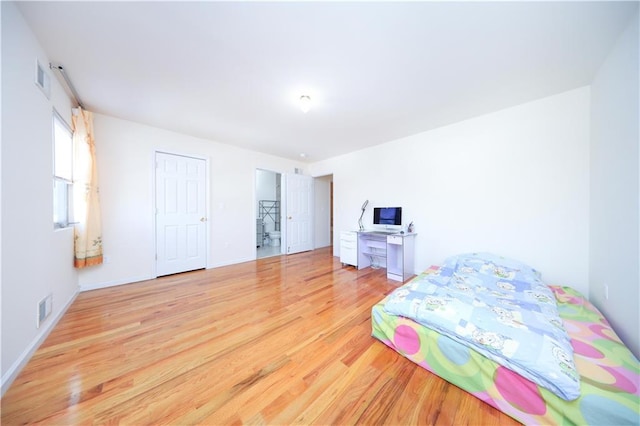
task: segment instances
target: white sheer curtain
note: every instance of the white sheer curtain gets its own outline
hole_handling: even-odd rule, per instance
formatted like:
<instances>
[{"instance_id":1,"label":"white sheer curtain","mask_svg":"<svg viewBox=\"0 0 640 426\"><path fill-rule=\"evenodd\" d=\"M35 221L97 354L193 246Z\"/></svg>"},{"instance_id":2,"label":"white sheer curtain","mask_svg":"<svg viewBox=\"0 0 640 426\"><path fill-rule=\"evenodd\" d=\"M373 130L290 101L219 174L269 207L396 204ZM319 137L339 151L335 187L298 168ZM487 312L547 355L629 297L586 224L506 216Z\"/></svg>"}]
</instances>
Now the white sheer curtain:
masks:
<instances>
[{"instance_id":1,"label":"white sheer curtain","mask_svg":"<svg viewBox=\"0 0 640 426\"><path fill-rule=\"evenodd\" d=\"M97 165L95 154L95 142L93 132L93 117L91 112L77 108L74 112L72 120L73 126L74 156L74 220L77 222L74 229L74 267L82 268L103 263L103 255L101 221Z\"/></svg>"}]
</instances>

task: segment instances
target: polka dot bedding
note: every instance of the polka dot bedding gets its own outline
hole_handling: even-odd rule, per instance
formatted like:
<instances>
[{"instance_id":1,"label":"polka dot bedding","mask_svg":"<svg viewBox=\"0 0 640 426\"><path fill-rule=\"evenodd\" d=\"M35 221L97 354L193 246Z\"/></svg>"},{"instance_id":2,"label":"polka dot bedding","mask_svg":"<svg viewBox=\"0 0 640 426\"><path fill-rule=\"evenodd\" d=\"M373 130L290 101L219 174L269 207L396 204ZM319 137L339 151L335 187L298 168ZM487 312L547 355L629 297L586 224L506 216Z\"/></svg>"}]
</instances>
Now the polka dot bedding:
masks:
<instances>
[{"instance_id":1,"label":"polka dot bedding","mask_svg":"<svg viewBox=\"0 0 640 426\"><path fill-rule=\"evenodd\" d=\"M572 401L565 400L465 346L409 319L388 314L383 309L385 299L372 308L372 336L417 364L468 392L524 424L577 424L606 425L640 424L640 363L620 340L601 313L578 292L570 287L549 286L557 299L558 310L571 340L576 367L580 376L580 397ZM438 267L431 267L426 273L437 273Z\"/></svg>"}]
</instances>

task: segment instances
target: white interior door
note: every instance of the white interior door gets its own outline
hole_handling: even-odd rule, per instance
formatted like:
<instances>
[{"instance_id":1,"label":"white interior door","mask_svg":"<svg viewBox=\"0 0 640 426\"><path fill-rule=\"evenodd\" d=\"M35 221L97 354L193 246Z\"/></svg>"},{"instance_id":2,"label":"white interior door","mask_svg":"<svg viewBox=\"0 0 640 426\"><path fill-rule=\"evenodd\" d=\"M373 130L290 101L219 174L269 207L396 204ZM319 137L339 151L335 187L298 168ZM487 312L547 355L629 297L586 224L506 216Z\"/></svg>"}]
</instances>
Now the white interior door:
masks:
<instances>
[{"instance_id":1,"label":"white interior door","mask_svg":"<svg viewBox=\"0 0 640 426\"><path fill-rule=\"evenodd\" d=\"M156 275L160 276L198 269L206 268L206 164L205 160L185 156L156 152Z\"/></svg>"},{"instance_id":2,"label":"white interior door","mask_svg":"<svg viewBox=\"0 0 640 426\"><path fill-rule=\"evenodd\" d=\"M286 224L286 242L287 254L292 254L313 249L313 177L296 174L286 174L286 212L285 216Z\"/></svg>"}]
</instances>

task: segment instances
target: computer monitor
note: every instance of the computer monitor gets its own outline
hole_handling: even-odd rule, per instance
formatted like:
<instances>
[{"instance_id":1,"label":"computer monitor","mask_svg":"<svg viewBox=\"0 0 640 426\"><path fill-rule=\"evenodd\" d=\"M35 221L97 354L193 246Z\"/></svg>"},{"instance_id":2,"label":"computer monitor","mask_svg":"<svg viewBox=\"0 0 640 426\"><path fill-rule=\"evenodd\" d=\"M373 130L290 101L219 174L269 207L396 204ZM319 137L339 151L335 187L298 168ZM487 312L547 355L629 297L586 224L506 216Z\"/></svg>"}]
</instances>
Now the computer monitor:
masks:
<instances>
[{"instance_id":1,"label":"computer monitor","mask_svg":"<svg viewBox=\"0 0 640 426\"><path fill-rule=\"evenodd\" d=\"M374 207L373 222L374 225L386 225L401 226L402 222L402 207Z\"/></svg>"}]
</instances>

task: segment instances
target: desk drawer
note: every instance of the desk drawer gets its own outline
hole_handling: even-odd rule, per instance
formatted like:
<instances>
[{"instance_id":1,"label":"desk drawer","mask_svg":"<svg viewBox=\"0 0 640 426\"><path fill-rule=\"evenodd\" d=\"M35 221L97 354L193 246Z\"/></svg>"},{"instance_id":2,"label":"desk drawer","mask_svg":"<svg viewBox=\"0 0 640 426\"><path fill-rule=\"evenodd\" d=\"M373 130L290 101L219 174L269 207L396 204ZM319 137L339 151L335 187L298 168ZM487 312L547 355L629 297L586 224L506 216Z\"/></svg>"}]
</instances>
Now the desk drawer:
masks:
<instances>
[{"instance_id":1,"label":"desk drawer","mask_svg":"<svg viewBox=\"0 0 640 426\"><path fill-rule=\"evenodd\" d=\"M389 244L402 245L403 243L403 237L399 236L392 235L388 236L387 237L387 243Z\"/></svg>"},{"instance_id":2,"label":"desk drawer","mask_svg":"<svg viewBox=\"0 0 640 426\"><path fill-rule=\"evenodd\" d=\"M357 235L355 232L351 231L342 231L340 234L340 238L341 242L344 241L355 243L357 242Z\"/></svg>"},{"instance_id":3,"label":"desk drawer","mask_svg":"<svg viewBox=\"0 0 640 426\"><path fill-rule=\"evenodd\" d=\"M341 249L351 249L356 250L357 248L357 244L358 243L349 241L341 240L340 245Z\"/></svg>"},{"instance_id":4,"label":"desk drawer","mask_svg":"<svg viewBox=\"0 0 640 426\"><path fill-rule=\"evenodd\" d=\"M357 233L352 231L340 231L340 259L343 264L353 265L357 267L357 260L358 256L357 249Z\"/></svg>"}]
</instances>

